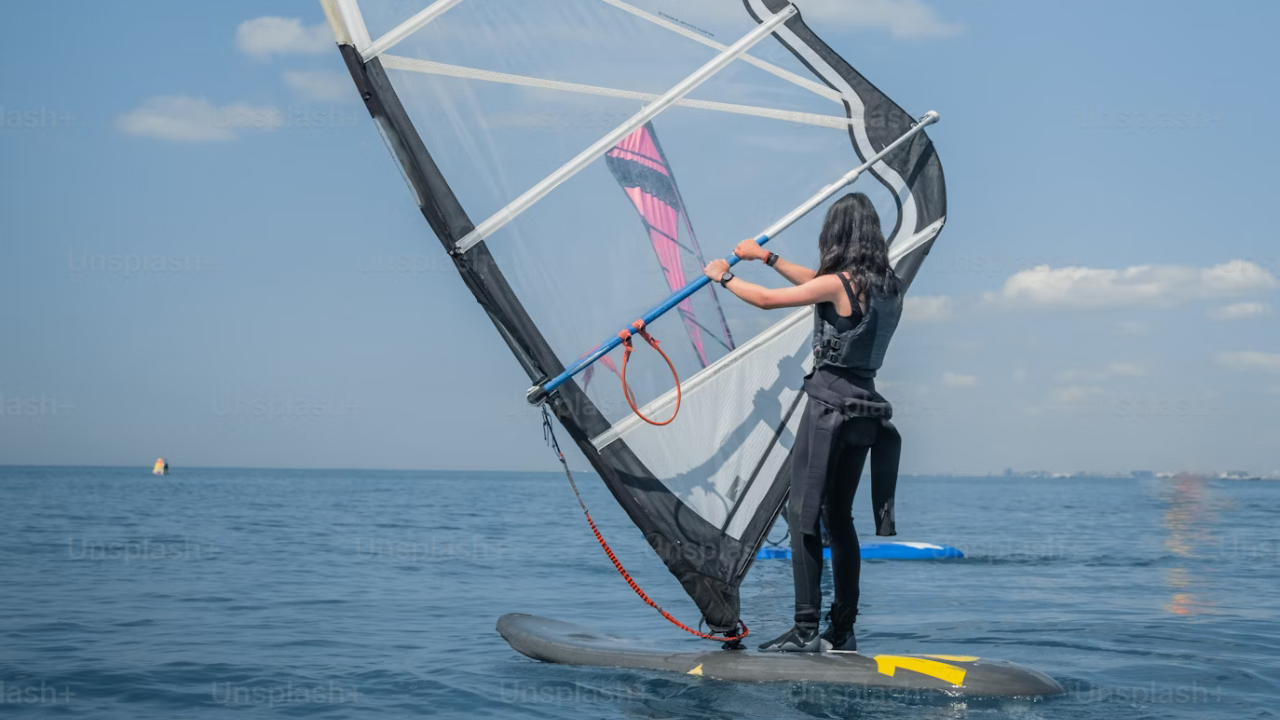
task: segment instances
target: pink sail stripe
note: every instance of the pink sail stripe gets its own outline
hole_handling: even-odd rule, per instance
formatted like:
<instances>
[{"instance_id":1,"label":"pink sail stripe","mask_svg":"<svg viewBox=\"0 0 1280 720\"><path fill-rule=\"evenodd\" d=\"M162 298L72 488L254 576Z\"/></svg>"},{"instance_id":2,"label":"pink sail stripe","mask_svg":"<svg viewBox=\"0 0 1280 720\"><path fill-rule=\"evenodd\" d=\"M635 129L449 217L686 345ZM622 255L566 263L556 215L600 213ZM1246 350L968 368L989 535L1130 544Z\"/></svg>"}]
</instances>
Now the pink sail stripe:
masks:
<instances>
[{"instance_id":1,"label":"pink sail stripe","mask_svg":"<svg viewBox=\"0 0 1280 720\"><path fill-rule=\"evenodd\" d=\"M650 236L669 288L673 292L683 288L687 282L683 264L681 248L671 238L679 237L679 213L673 207L638 188L625 188L626 193L650 227ZM700 327L692 320L692 303L687 299L679 304L689 336L704 367L709 363Z\"/></svg>"},{"instance_id":2,"label":"pink sail stripe","mask_svg":"<svg viewBox=\"0 0 1280 720\"><path fill-rule=\"evenodd\" d=\"M639 162L661 172L665 175L670 174L662 160L661 155L649 131L647 126L642 126L614 147L630 153L629 159Z\"/></svg>"},{"instance_id":3,"label":"pink sail stripe","mask_svg":"<svg viewBox=\"0 0 1280 720\"><path fill-rule=\"evenodd\" d=\"M608 157L618 158L638 163L660 172L665 175L669 174L667 170L660 162L648 157L616 147L608 153Z\"/></svg>"}]
</instances>

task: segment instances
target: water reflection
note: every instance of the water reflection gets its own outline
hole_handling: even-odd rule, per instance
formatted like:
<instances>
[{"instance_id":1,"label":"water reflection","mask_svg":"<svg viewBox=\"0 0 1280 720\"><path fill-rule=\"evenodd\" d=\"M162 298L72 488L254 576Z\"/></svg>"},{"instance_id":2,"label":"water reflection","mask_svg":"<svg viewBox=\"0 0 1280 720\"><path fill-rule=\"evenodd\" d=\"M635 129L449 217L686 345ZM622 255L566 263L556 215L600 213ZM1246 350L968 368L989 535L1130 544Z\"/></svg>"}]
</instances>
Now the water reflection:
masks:
<instances>
[{"instance_id":1,"label":"water reflection","mask_svg":"<svg viewBox=\"0 0 1280 720\"><path fill-rule=\"evenodd\" d=\"M1207 557L1212 544L1214 524L1218 521L1213 491L1207 487L1203 476L1182 474L1174 477L1163 494L1168 506L1161 521L1168 532L1163 545L1166 551L1183 561L1165 571L1166 584L1172 593L1170 601L1163 606L1168 612L1178 615L1195 615L1213 612L1214 603L1202 594L1207 585L1203 577L1206 567L1202 561Z\"/></svg>"}]
</instances>

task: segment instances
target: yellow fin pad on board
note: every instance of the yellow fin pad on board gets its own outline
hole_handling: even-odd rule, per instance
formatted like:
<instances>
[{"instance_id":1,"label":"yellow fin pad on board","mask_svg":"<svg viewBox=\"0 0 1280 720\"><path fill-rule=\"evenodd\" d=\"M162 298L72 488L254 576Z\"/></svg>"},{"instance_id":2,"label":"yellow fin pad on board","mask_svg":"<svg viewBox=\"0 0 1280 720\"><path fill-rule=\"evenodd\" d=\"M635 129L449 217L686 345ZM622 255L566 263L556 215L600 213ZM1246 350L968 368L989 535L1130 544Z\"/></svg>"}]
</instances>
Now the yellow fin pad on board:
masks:
<instances>
[{"instance_id":1,"label":"yellow fin pad on board","mask_svg":"<svg viewBox=\"0 0 1280 720\"><path fill-rule=\"evenodd\" d=\"M941 680L955 686L962 686L966 675L966 669L927 658L885 655L874 656L879 673L893 677L897 669L908 670Z\"/></svg>"}]
</instances>

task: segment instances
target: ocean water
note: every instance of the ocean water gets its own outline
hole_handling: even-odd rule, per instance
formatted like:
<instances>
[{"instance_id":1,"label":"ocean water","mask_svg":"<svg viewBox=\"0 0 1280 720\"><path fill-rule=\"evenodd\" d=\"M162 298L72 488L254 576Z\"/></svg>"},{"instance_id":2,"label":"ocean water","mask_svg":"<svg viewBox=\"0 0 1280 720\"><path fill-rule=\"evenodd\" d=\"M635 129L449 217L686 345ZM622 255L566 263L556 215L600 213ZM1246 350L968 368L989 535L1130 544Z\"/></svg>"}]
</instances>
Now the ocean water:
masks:
<instances>
[{"instance_id":1,"label":"ocean water","mask_svg":"<svg viewBox=\"0 0 1280 720\"><path fill-rule=\"evenodd\" d=\"M1140 480L904 477L899 498L900 539L952 543L969 553L965 561L865 563L859 641L864 651L980 655L1034 666L1059 680L1069 694L1049 699L958 699L931 693L871 693L822 685L726 683L669 674L545 665L515 654L493 630L496 618L507 611L541 614L687 650L704 644L669 625L631 593L593 539L562 476L555 474L177 469L167 478L152 477L145 468L0 468L0 717L152 719L248 717L675 718L1266 718L1280 714L1280 483L1184 478ZM580 480L594 517L640 584L673 614L696 622L693 607L595 478ZM743 586L744 617L761 640L789 627L791 597L789 564L760 560ZM856 519L869 526L865 496Z\"/></svg>"}]
</instances>

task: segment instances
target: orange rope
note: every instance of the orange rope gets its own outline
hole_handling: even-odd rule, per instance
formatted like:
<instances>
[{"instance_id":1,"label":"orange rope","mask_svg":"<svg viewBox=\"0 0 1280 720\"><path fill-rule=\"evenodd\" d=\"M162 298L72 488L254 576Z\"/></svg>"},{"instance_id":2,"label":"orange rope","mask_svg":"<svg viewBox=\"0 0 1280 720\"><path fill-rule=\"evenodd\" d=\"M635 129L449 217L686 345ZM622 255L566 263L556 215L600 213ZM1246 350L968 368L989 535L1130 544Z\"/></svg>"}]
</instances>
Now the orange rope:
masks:
<instances>
[{"instance_id":1,"label":"orange rope","mask_svg":"<svg viewBox=\"0 0 1280 720\"><path fill-rule=\"evenodd\" d=\"M742 633L734 637L719 637L701 632L686 625L671 615L649 598L628 573L617 558L605 540L590 516L588 512L584 506L584 515L600 544L615 567L641 599L651 607L657 610L667 620L685 631L704 639L731 642L743 639L750 633L747 626L739 619Z\"/></svg>"},{"instance_id":2,"label":"orange rope","mask_svg":"<svg viewBox=\"0 0 1280 720\"><path fill-rule=\"evenodd\" d=\"M671 417L661 422L650 419L641 413L627 384L626 375L629 359L633 350L631 331L625 330L619 333L624 349L621 377L625 397L634 413L645 422L655 426L664 426L670 424L677 416L681 405L682 397L682 391L678 374L671 360L660 347L660 343L649 335L642 320L636 320L632 326L639 335L647 341L649 345L659 353L666 362L673 376L677 393L677 401Z\"/></svg>"},{"instance_id":3,"label":"orange rope","mask_svg":"<svg viewBox=\"0 0 1280 720\"><path fill-rule=\"evenodd\" d=\"M592 519L568 468L567 462L555 438L548 411L544 405L543 412L544 433L561 462L575 495L596 538L617 570L641 599L648 605L656 610L667 620L678 627L703 639L726 642L734 642L745 638L749 633L749 629L741 619L737 620L742 632L734 637L719 637L693 629L671 615L649 597L639 586L621 564Z\"/></svg>"}]
</instances>

